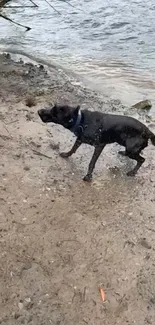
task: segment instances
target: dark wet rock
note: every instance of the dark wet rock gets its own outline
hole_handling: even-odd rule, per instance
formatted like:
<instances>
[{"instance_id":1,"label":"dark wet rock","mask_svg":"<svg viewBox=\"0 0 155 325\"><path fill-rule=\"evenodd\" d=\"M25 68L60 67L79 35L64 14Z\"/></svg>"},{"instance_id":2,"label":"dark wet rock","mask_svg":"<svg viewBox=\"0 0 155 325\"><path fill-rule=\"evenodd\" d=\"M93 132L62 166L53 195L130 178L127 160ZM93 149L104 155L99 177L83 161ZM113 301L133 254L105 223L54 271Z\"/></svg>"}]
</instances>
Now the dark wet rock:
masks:
<instances>
[{"instance_id":1,"label":"dark wet rock","mask_svg":"<svg viewBox=\"0 0 155 325\"><path fill-rule=\"evenodd\" d=\"M11 55L8 53L4 53L3 55L6 59L10 60L11 59Z\"/></svg>"},{"instance_id":2,"label":"dark wet rock","mask_svg":"<svg viewBox=\"0 0 155 325\"><path fill-rule=\"evenodd\" d=\"M40 63L39 68L40 70L44 70L44 66L41 64Z\"/></svg>"},{"instance_id":3,"label":"dark wet rock","mask_svg":"<svg viewBox=\"0 0 155 325\"><path fill-rule=\"evenodd\" d=\"M29 166L25 166L24 169L25 171L29 171L30 169L30 167Z\"/></svg>"},{"instance_id":4,"label":"dark wet rock","mask_svg":"<svg viewBox=\"0 0 155 325\"><path fill-rule=\"evenodd\" d=\"M144 100L142 101L141 101L133 105L132 104L132 108L134 108L142 110L149 110L152 106L152 105L150 100Z\"/></svg>"},{"instance_id":5,"label":"dark wet rock","mask_svg":"<svg viewBox=\"0 0 155 325\"><path fill-rule=\"evenodd\" d=\"M24 64L24 62L21 57L18 63L20 64Z\"/></svg>"}]
</instances>

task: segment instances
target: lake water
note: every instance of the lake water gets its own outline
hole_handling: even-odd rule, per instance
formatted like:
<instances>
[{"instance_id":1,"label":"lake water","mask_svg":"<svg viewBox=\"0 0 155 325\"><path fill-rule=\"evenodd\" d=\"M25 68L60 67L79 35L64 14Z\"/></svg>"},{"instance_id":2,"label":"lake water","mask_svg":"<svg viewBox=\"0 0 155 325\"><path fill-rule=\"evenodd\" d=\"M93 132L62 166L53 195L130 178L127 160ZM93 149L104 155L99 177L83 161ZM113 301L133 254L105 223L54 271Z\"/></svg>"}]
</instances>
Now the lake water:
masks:
<instances>
[{"instance_id":1,"label":"lake water","mask_svg":"<svg viewBox=\"0 0 155 325\"><path fill-rule=\"evenodd\" d=\"M48 4L45 0L35 0L38 8L9 8L4 11L11 19L31 27L32 29L27 33L23 28L17 27L4 19L0 18L0 50L22 51L35 57L42 58L48 62L54 62L69 70L73 71L79 75L91 87L113 98L122 100L124 104L132 105L137 101L144 99L151 99L155 104L155 5L154 0L143 1L139 0L69 0L66 2L62 0L48 0ZM11 6L18 5L22 6L23 0L10 2ZM31 5L30 1L26 0L25 5ZM55 10L50 6L54 6Z\"/></svg>"}]
</instances>

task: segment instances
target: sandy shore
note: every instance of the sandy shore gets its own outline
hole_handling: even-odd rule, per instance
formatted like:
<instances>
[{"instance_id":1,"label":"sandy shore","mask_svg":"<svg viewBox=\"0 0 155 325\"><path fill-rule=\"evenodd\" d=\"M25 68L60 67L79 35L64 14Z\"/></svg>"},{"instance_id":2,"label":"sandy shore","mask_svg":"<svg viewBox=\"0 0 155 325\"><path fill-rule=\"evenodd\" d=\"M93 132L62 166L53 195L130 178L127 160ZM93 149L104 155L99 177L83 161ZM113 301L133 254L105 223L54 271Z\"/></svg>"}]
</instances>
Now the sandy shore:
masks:
<instances>
[{"instance_id":1,"label":"sandy shore","mask_svg":"<svg viewBox=\"0 0 155 325\"><path fill-rule=\"evenodd\" d=\"M21 62L16 63L8 56L0 54L0 147L1 153L0 170L1 174L0 193L0 293L0 324L26 324L41 325L45 324L64 325L101 324L112 325L155 324L155 251L155 151L152 145L145 150L146 162L135 179L129 179L124 175L133 163L117 156L118 146L111 146L105 150L97 165L92 184L86 184L81 180L86 170L92 151L91 147L83 146L76 155L65 162L59 155L59 149L64 150L71 147L74 140L73 135L60 127L43 125L37 115L37 110L48 101L67 101L78 104L82 107L107 111L122 110L122 106L87 89L72 77L54 67L47 73L43 66L28 64ZM31 107L26 106L26 101L29 96L35 98L35 106ZM102 302L99 291L99 285L104 289L106 302Z\"/></svg>"}]
</instances>

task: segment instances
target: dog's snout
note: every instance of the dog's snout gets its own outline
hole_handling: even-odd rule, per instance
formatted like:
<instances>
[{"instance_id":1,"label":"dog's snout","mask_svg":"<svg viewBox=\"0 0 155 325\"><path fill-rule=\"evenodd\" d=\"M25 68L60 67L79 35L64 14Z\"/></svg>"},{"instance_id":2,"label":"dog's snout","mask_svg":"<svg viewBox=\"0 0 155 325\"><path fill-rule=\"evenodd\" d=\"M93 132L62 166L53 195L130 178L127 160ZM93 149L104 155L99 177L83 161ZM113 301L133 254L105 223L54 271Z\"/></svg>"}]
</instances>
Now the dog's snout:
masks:
<instances>
[{"instance_id":1,"label":"dog's snout","mask_svg":"<svg viewBox=\"0 0 155 325\"><path fill-rule=\"evenodd\" d=\"M41 116L43 112L43 109L39 109L38 112L39 116Z\"/></svg>"},{"instance_id":2,"label":"dog's snout","mask_svg":"<svg viewBox=\"0 0 155 325\"><path fill-rule=\"evenodd\" d=\"M50 110L45 108L46 109L42 108L44 109L39 109L38 112L38 114L41 119L44 123L52 122L51 113L50 115Z\"/></svg>"}]
</instances>

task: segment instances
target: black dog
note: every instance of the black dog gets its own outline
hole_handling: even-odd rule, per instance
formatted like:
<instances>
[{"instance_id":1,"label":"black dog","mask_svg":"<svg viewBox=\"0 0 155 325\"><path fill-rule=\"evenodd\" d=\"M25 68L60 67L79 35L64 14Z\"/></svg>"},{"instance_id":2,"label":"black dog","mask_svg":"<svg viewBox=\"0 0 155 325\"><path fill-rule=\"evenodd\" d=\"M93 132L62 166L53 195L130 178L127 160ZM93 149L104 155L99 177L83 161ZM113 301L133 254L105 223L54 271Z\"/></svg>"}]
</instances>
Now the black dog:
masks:
<instances>
[{"instance_id":1,"label":"black dog","mask_svg":"<svg viewBox=\"0 0 155 325\"><path fill-rule=\"evenodd\" d=\"M155 146L155 135L143 124L134 118L120 115L105 114L96 111L92 112L87 110L80 110L80 106L75 107L71 107L67 105L55 105L53 106L39 110L38 113L41 119L45 123L51 122L61 125L75 134L77 138L72 148L69 152L59 154L64 158L71 156L79 147L82 143L86 143L95 147L94 153L90 162L87 174L84 178L85 182L91 180L93 171L97 160L99 157L104 147L108 144L116 142L125 148L124 152L120 151L119 153L137 161L135 168L127 173L128 176L134 176L137 172L145 160L139 153L148 145L149 138Z\"/></svg>"}]
</instances>

